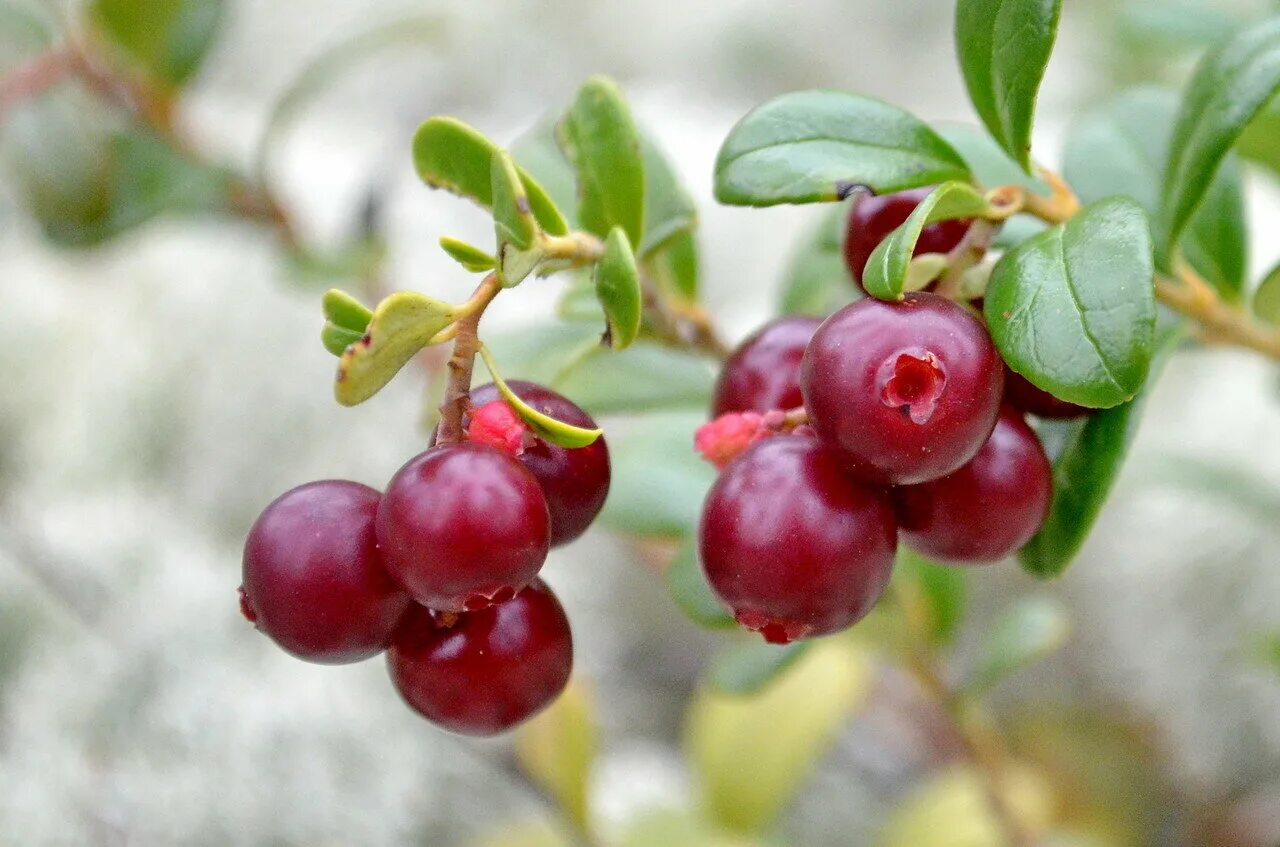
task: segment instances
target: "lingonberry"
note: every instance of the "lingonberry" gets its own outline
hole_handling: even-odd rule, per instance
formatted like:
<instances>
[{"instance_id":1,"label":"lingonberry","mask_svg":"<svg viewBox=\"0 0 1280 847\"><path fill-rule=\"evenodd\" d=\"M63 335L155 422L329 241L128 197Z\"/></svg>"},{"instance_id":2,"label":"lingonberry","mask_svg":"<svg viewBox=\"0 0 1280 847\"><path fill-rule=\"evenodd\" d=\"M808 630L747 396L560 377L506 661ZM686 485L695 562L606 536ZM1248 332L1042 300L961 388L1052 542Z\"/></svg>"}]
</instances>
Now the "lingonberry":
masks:
<instances>
[{"instance_id":1,"label":"lingonberry","mask_svg":"<svg viewBox=\"0 0 1280 847\"><path fill-rule=\"evenodd\" d=\"M843 246L845 261L854 282L861 288L862 275L871 253L891 232L905 222L915 208L932 190L931 186L885 195L863 194L853 202ZM934 253L947 253L961 241L971 222L967 220L948 220L924 226L913 254Z\"/></svg>"},{"instance_id":2,"label":"lingonberry","mask_svg":"<svg viewBox=\"0 0 1280 847\"><path fill-rule=\"evenodd\" d=\"M569 623L558 600L546 585L537 579L515 597L482 610L457 615L435 612L415 604L394 634L387 656L388 668L395 687L410 706L431 721L454 732L470 735L490 735L507 730L547 706L564 688L570 676L573 652Z\"/></svg>"},{"instance_id":3,"label":"lingonberry","mask_svg":"<svg viewBox=\"0 0 1280 847\"><path fill-rule=\"evenodd\" d=\"M519 461L487 445L466 442L432 447L403 466L390 481L377 511L375 527L381 555L388 572L420 603L443 612L475 609L511 597L535 577L546 557L550 538L547 505L537 480Z\"/></svg>"},{"instance_id":4,"label":"lingonberry","mask_svg":"<svg viewBox=\"0 0 1280 847\"><path fill-rule=\"evenodd\" d=\"M363 660L384 649L396 624L409 604L409 597L388 575L379 560L373 524L380 496L376 490L351 481L327 480L308 483L285 493L268 506L250 529L244 549L240 602L243 615L287 651L303 659L321 663L343 663Z\"/></svg>"},{"instance_id":5,"label":"lingonberry","mask_svg":"<svg viewBox=\"0 0 1280 847\"><path fill-rule=\"evenodd\" d=\"M802 388L811 424L821 439L839 451L849 471L868 481L887 484L916 484L948 474L972 458L990 435L999 411L1003 381L1003 364L982 323L962 307L937 295L919 292L892 303L868 298L849 305L829 317L814 335L802 364Z\"/></svg>"},{"instance_id":6,"label":"lingonberry","mask_svg":"<svg viewBox=\"0 0 1280 847\"><path fill-rule=\"evenodd\" d=\"M1041 528L1049 507L1052 490L1051 468L1040 441L1016 409L1006 406L986 444L971 461L947 476L918 485L895 489L903 541L922 553L948 562L990 562L1006 557L1025 544Z\"/></svg>"},{"instance_id":7,"label":"lingonberry","mask_svg":"<svg viewBox=\"0 0 1280 847\"><path fill-rule=\"evenodd\" d=\"M765 412L775 409L790 409L801 405L799 378L800 364L805 348L821 320L813 317L791 316L778 319L763 326L740 344L723 366L715 387L712 406L712 417L718 417L730 412Z\"/></svg>"},{"instance_id":8,"label":"lingonberry","mask_svg":"<svg viewBox=\"0 0 1280 847\"><path fill-rule=\"evenodd\" d=\"M710 585L743 626L760 632L767 641L778 643L836 632L856 622L872 608L888 581L896 549L896 522L888 494L853 480L844 473L835 454L812 438L778 435L754 446L724 469L705 500L699 535L700 559Z\"/></svg>"},{"instance_id":9,"label":"lingonberry","mask_svg":"<svg viewBox=\"0 0 1280 847\"><path fill-rule=\"evenodd\" d=\"M1091 409L1062 400L1039 388L1011 369L1006 368L1005 377L1005 401L1024 412L1048 419L1070 419L1080 417L1090 413Z\"/></svg>"},{"instance_id":10,"label":"lingonberry","mask_svg":"<svg viewBox=\"0 0 1280 847\"><path fill-rule=\"evenodd\" d=\"M526 436L524 447L518 458L535 476L542 488L551 515L551 546L559 546L577 538L588 528L603 506L608 493L611 474L608 448L604 436L584 448L563 448L539 438ZM594 420L573 402L553 390L531 382L512 380L507 384L521 399L542 413L575 426L596 428ZM482 407L499 399L496 387L490 383L471 391L472 405Z\"/></svg>"}]
</instances>

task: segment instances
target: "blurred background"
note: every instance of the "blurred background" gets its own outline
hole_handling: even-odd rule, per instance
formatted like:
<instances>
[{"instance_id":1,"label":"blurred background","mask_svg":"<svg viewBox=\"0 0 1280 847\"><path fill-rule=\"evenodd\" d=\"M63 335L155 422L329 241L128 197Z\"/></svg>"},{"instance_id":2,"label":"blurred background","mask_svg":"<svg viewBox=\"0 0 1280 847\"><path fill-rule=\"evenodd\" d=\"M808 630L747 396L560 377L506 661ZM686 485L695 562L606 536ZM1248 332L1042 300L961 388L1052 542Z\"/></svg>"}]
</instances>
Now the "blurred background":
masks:
<instances>
[{"instance_id":1,"label":"blurred background","mask_svg":"<svg viewBox=\"0 0 1280 847\"><path fill-rule=\"evenodd\" d=\"M361 233L378 232L379 286L460 300L474 283L434 245L444 233L485 243L490 221L467 203L424 188L413 173L408 139L424 117L452 113L505 144L565 104L587 75L606 72L623 85L639 121L667 152L699 206L703 298L722 334L736 341L772 314L797 243L823 212L799 206L750 211L716 206L709 191L714 156L729 127L754 104L796 87L846 88L894 102L930 121L973 121L952 53L951 4L933 0L683 1L226 0L211 47L168 118L199 156L241 175L257 173L265 129L275 125L261 172L310 260L290 256L269 207L228 214L166 201L160 214L103 221L115 175L79 174L100 130L124 119L72 82L55 89L56 105L0 95L0 362L0 843L19 845L555 845L558 814L548 795L513 765L509 742L453 738L409 713L388 684L381 660L339 668L310 666L284 655L237 614L241 541L255 515L281 491L313 478L344 477L379 486L423 445L431 379L409 369L371 402L349 410L331 400L333 361L317 342L322 290L361 285ZM1280 675L1259 656L1280 622L1280 373L1250 353L1201 350L1179 354L1154 393L1129 462L1081 557L1062 580L1046 586L1006 562L970 576L968 610L947 663L956 675L973 665L999 615L1020 597L1052 596L1071 623L1062 649L991 691L990 707L1020 758L1036 767L1023 788L1040 815L1072 823L1059 843L1280 845ZM672 601L661 574L682 521L691 520L707 476L686 444L714 375L694 359L673 370L682 383L640 415L604 415L615 457L614 491L603 521L577 544L553 552L545 574L567 607L575 632L579 698L600 730L587 784L601 844L1001 845L972 783L913 710L910 683L868 649L849 716L796 775L796 792L764 835L732 833L704 820L705 766L685 754L707 666L735 637L696 628ZM1056 165L1070 121L1133 82L1180 84L1200 48L1275 5L1267 2L1070 0L1039 104L1036 157ZM563 283L551 279L501 298L485 320L512 378L536 367L519 344L551 319ZM0 20L0 73L9 74L41 54L29 17L59 29L83 17L78 4L8 1ZM1254 279L1280 257L1280 183L1265 168L1248 165ZM327 77L313 63L328 50L395 22L395 33ZM138 155L133 177L200 192L201 175L175 172L164 155ZM318 82L284 124L271 118L301 75ZM761 733L793 720L785 705L762 717ZM771 760L743 755L744 773ZM650 459L678 452L670 468Z\"/></svg>"}]
</instances>

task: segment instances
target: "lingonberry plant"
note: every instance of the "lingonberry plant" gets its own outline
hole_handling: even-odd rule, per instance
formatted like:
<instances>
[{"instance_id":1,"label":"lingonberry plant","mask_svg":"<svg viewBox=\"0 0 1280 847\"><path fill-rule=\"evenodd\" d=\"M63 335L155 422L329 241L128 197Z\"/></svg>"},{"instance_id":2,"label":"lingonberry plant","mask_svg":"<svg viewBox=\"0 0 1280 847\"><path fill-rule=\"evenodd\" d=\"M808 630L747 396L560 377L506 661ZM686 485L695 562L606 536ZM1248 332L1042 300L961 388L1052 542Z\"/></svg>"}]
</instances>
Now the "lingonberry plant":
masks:
<instances>
[{"instance_id":1,"label":"lingonberry plant","mask_svg":"<svg viewBox=\"0 0 1280 847\"><path fill-rule=\"evenodd\" d=\"M1220 42L1202 58L1181 96L1138 88L1084 117L1067 139L1063 166L1053 170L1031 154L1036 98L1056 36L1062 0L957 0L956 49L967 92L985 129L935 127L897 106L855 93L821 89L784 94L749 111L727 135L714 166L714 196L725 205L829 204L820 228L799 253L776 316L730 350L700 303L695 211L673 168L609 78L590 78L565 108L506 149L455 117L428 117L412 139L412 160L423 183L469 200L493 217L491 245L441 237L439 246L478 282L465 302L379 289L375 232L362 232L334 258L303 245L269 187L269 152L306 86L294 87L267 132L259 167L250 177L208 163L176 132L172 100L211 39L214 14L167 22L187 40L135 39L116 1L94 3L88 37L29 30L35 58L0 91L0 107L35 98L68 79L129 121L97 140L117 151L104 182L95 170L74 190L38 171L25 180L27 202L52 238L70 244L96 244L173 205L217 207L272 227L297 265L327 276L373 278L356 296L334 288L321 297L323 347L337 359L334 397L344 407L365 403L428 348L452 345L428 445L379 489L333 479L298 486L266 507L245 540L240 605L244 617L291 654L318 663L356 662L385 651L391 681L413 711L456 734L500 734L549 707L570 684L573 650L568 616L540 574L550 549L575 541L599 518L629 534L678 541L663 562L675 602L699 625L757 632L717 663L690 716L691 748L717 826L753 835L769 826L852 699L867 642L898 660L941 714L1005 843L1040 844L1061 822L1025 811L1022 771L982 704L985 689L1060 645L1067 631L1060 608L1040 597L1014 606L993 630L983 660L960 682L941 662L961 612L969 568L1016 558L1036 578L1061 576L1079 551L1105 502L1165 357L1189 344L1231 344L1280 361L1280 267L1249 286L1239 157L1280 88L1280 17L1264 18ZM524 766L555 798L584 842L598 841L586 811L583 694L571 692L520 736ZM492 301L567 280L541 350L480 329ZM699 419L649 417L614 459L594 416L693 403L707 411ZM741 711L747 694L807 702L794 737ZM58 118L16 113L9 118L56 134ZM142 167L166 177L137 186L126 177ZM185 185L183 197L157 191L157 183ZM474 388L477 358L492 381ZM766 756L736 755L775 739ZM715 469L690 464L695 450Z\"/></svg>"}]
</instances>

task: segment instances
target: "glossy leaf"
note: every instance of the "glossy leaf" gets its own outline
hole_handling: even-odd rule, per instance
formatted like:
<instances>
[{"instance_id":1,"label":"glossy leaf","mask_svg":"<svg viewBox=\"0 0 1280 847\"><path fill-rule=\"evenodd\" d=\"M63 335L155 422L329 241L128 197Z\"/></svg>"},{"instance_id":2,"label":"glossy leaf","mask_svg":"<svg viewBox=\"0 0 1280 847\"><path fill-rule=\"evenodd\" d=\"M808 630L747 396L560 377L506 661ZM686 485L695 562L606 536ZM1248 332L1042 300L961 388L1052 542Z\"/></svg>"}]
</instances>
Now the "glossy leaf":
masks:
<instances>
[{"instance_id":1,"label":"glossy leaf","mask_svg":"<svg viewBox=\"0 0 1280 847\"><path fill-rule=\"evenodd\" d=\"M665 155L651 139L642 134L641 143L645 179L644 200L644 239L635 252L644 260L678 235L691 233L697 226L697 211L692 199L682 185L676 172Z\"/></svg>"},{"instance_id":2,"label":"glossy leaf","mask_svg":"<svg viewBox=\"0 0 1280 847\"><path fill-rule=\"evenodd\" d=\"M1280 15L1250 26L1208 53L1199 63L1185 91L1173 132L1164 179L1161 207L1156 223L1158 257L1162 265L1168 264L1173 247L1178 244L1191 217L1200 206L1224 157L1249 123L1280 88Z\"/></svg>"},{"instance_id":3,"label":"glossy leaf","mask_svg":"<svg viewBox=\"0 0 1280 847\"><path fill-rule=\"evenodd\" d=\"M622 227L632 244L642 244L645 222L645 165L639 136L627 104L615 83L605 77L594 77L584 84L558 128L558 138L562 148L575 167L580 202L578 216L582 227L604 238L614 226Z\"/></svg>"},{"instance_id":4,"label":"glossy leaf","mask_svg":"<svg viewBox=\"0 0 1280 847\"><path fill-rule=\"evenodd\" d=\"M844 198L856 185L864 185L879 194L952 180L967 180L969 171L957 152L929 127L911 114L878 100L838 91L811 90L786 94L765 103L748 113L730 132L720 150L715 167L715 196L720 202L732 205L768 206L783 203L828 202Z\"/></svg>"},{"instance_id":5,"label":"glossy leaf","mask_svg":"<svg viewBox=\"0 0 1280 847\"><path fill-rule=\"evenodd\" d=\"M516 758L522 769L555 800L557 805L578 828L586 829L589 818L589 781L599 744L599 733L591 696L579 677L573 677L565 690L547 709L520 728L515 740Z\"/></svg>"},{"instance_id":6,"label":"glossy leaf","mask_svg":"<svg viewBox=\"0 0 1280 847\"><path fill-rule=\"evenodd\" d=\"M454 306L415 292L399 292L386 297L374 311L365 337L346 349L340 357L334 395L340 404L349 406L361 403L373 396L421 349L439 332L453 322Z\"/></svg>"},{"instance_id":7,"label":"glossy leaf","mask_svg":"<svg viewBox=\"0 0 1280 847\"><path fill-rule=\"evenodd\" d=\"M1029 597L1018 601L996 621L987 638L978 664L964 688L971 694L982 692L1015 673L1043 659L1063 646L1070 635L1071 627L1066 611L1057 601L1044 597Z\"/></svg>"},{"instance_id":8,"label":"glossy leaf","mask_svg":"<svg viewBox=\"0 0 1280 847\"><path fill-rule=\"evenodd\" d=\"M1254 313L1265 322L1280 326L1280 264L1276 265L1263 279L1254 293L1252 304Z\"/></svg>"},{"instance_id":9,"label":"glossy leaf","mask_svg":"<svg viewBox=\"0 0 1280 847\"><path fill-rule=\"evenodd\" d=\"M699 290L699 256L696 240L692 231L680 231L644 260L645 266L654 282L666 298L688 303L697 303Z\"/></svg>"},{"instance_id":10,"label":"glossy leaf","mask_svg":"<svg viewBox=\"0 0 1280 847\"><path fill-rule=\"evenodd\" d=\"M432 187L441 188L470 199L487 208L492 208L492 158L499 148L481 133L457 119L449 117L431 117L419 127L413 139L413 154L415 166L421 179ZM561 212L542 187L525 171L517 169L531 211L541 228L552 235L567 235L568 226Z\"/></svg>"},{"instance_id":11,"label":"glossy leaf","mask_svg":"<svg viewBox=\"0 0 1280 847\"><path fill-rule=\"evenodd\" d=\"M690 620L703 627L715 629L735 628L736 623L732 615L716 596L710 587L698 561L696 543L691 534L683 543L665 573L666 583L676 603Z\"/></svg>"},{"instance_id":12,"label":"glossy leaf","mask_svg":"<svg viewBox=\"0 0 1280 847\"><path fill-rule=\"evenodd\" d=\"M727 695L746 696L753 695L765 688L803 656L816 642L810 640L798 641L783 645L776 645L763 642L754 634L735 644L717 657L711 667L706 683L714 690Z\"/></svg>"},{"instance_id":13,"label":"glossy leaf","mask_svg":"<svg viewBox=\"0 0 1280 847\"><path fill-rule=\"evenodd\" d=\"M849 212L849 203L845 202L824 210L816 224L802 239L792 256L785 277L779 308L783 314L802 314L824 317L860 295L851 278L844 259L842 246Z\"/></svg>"},{"instance_id":14,"label":"glossy leaf","mask_svg":"<svg viewBox=\"0 0 1280 847\"><path fill-rule=\"evenodd\" d=\"M1130 399L1143 385L1151 359L1155 317L1150 234L1145 213L1134 201L1119 196L1090 204L1066 223L1034 236L1006 253L994 268L986 294L984 310L991 335L1006 363L1033 383L1056 396L1087 407L1111 407Z\"/></svg>"},{"instance_id":15,"label":"glossy leaf","mask_svg":"<svg viewBox=\"0 0 1280 847\"><path fill-rule=\"evenodd\" d=\"M988 205L982 194L968 184L954 181L939 185L917 205L905 222L882 240L871 253L862 276L863 285L868 294L883 300L901 300L917 242L925 226L939 221L978 217L988 211Z\"/></svg>"},{"instance_id":16,"label":"glossy leaf","mask_svg":"<svg viewBox=\"0 0 1280 847\"><path fill-rule=\"evenodd\" d=\"M924 616L930 640L936 645L945 645L951 641L963 620L967 599L967 570L934 562L900 544L893 576L898 596L917 604Z\"/></svg>"},{"instance_id":17,"label":"glossy leaf","mask_svg":"<svg viewBox=\"0 0 1280 847\"><path fill-rule=\"evenodd\" d=\"M447 236L442 236L439 241L441 248L465 269L472 272L483 272L494 268L496 264L496 259L481 249L461 240Z\"/></svg>"},{"instance_id":18,"label":"glossy leaf","mask_svg":"<svg viewBox=\"0 0 1280 847\"><path fill-rule=\"evenodd\" d=\"M606 238L602 258L595 264L594 281L597 296L604 311L608 328L607 341L614 350L623 350L634 342L640 330L642 315L642 302L639 275L634 254L625 232L619 227L614 227Z\"/></svg>"},{"instance_id":19,"label":"glossy leaf","mask_svg":"<svg viewBox=\"0 0 1280 847\"><path fill-rule=\"evenodd\" d=\"M643 537L691 537L695 530L703 499L717 475L714 469L693 451L692 432L705 418L705 411L693 412L647 414L638 421L638 427L629 431L610 432L610 446L612 469L611 488L600 518L604 525L615 531ZM569 393L576 401L579 395Z\"/></svg>"},{"instance_id":20,"label":"glossy leaf","mask_svg":"<svg viewBox=\"0 0 1280 847\"><path fill-rule=\"evenodd\" d=\"M192 76L211 45L225 15L226 0L92 0L87 9L88 17L98 31L158 80L170 85L179 85Z\"/></svg>"},{"instance_id":21,"label":"glossy leaf","mask_svg":"<svg viewBox=\"0 0 1280 847\"><path fill-rule=\"evenodd\" d=\"M957 0L955 30L956 46L962 72L971 101L991 134L1023 169L1030 173L1031 131L1039 88L1054 45L1062 0Z\"/></svg>"},{"instance_id":22,"label":"glossy leaf","mask_svg":"<svg viewBox=\"0 0 1280 847\"><path fill-rule=\"evenodd\" d=\"M538 437L562 447L577 448L588 446L596 441L602 434L601 429L590 429L569 424L554 418L537 410L522 399L510 388L502 377L492 356L486 348L481 347L480 354L500 395L524 422Z\"/></svg>"}]
</instances>

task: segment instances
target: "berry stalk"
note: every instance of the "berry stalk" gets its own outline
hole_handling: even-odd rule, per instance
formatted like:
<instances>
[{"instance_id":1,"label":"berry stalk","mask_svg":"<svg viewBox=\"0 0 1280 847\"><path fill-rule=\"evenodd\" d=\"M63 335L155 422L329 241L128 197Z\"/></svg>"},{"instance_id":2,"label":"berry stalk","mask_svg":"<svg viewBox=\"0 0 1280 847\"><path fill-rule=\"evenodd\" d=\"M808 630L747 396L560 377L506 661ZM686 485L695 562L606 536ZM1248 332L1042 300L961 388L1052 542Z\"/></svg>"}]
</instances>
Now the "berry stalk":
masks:
<instances>
[{"instance_id":1,"label":"berry stalk","mask_svg":"<svg viewBox=\"0 0 1280 847\"><path fill-rule=\"evenodd\" d=\"M496 273L490 273L482 281L472 296L462 308L462 314L455 323L453 352L447 363L449 377L444 397L440 407L441 418L437 433L437 444L459 443L465 439L463 420L469 401L475 358L479 351L478 325L485 309L501 289Z\"/></svg>"}]
</instances>

